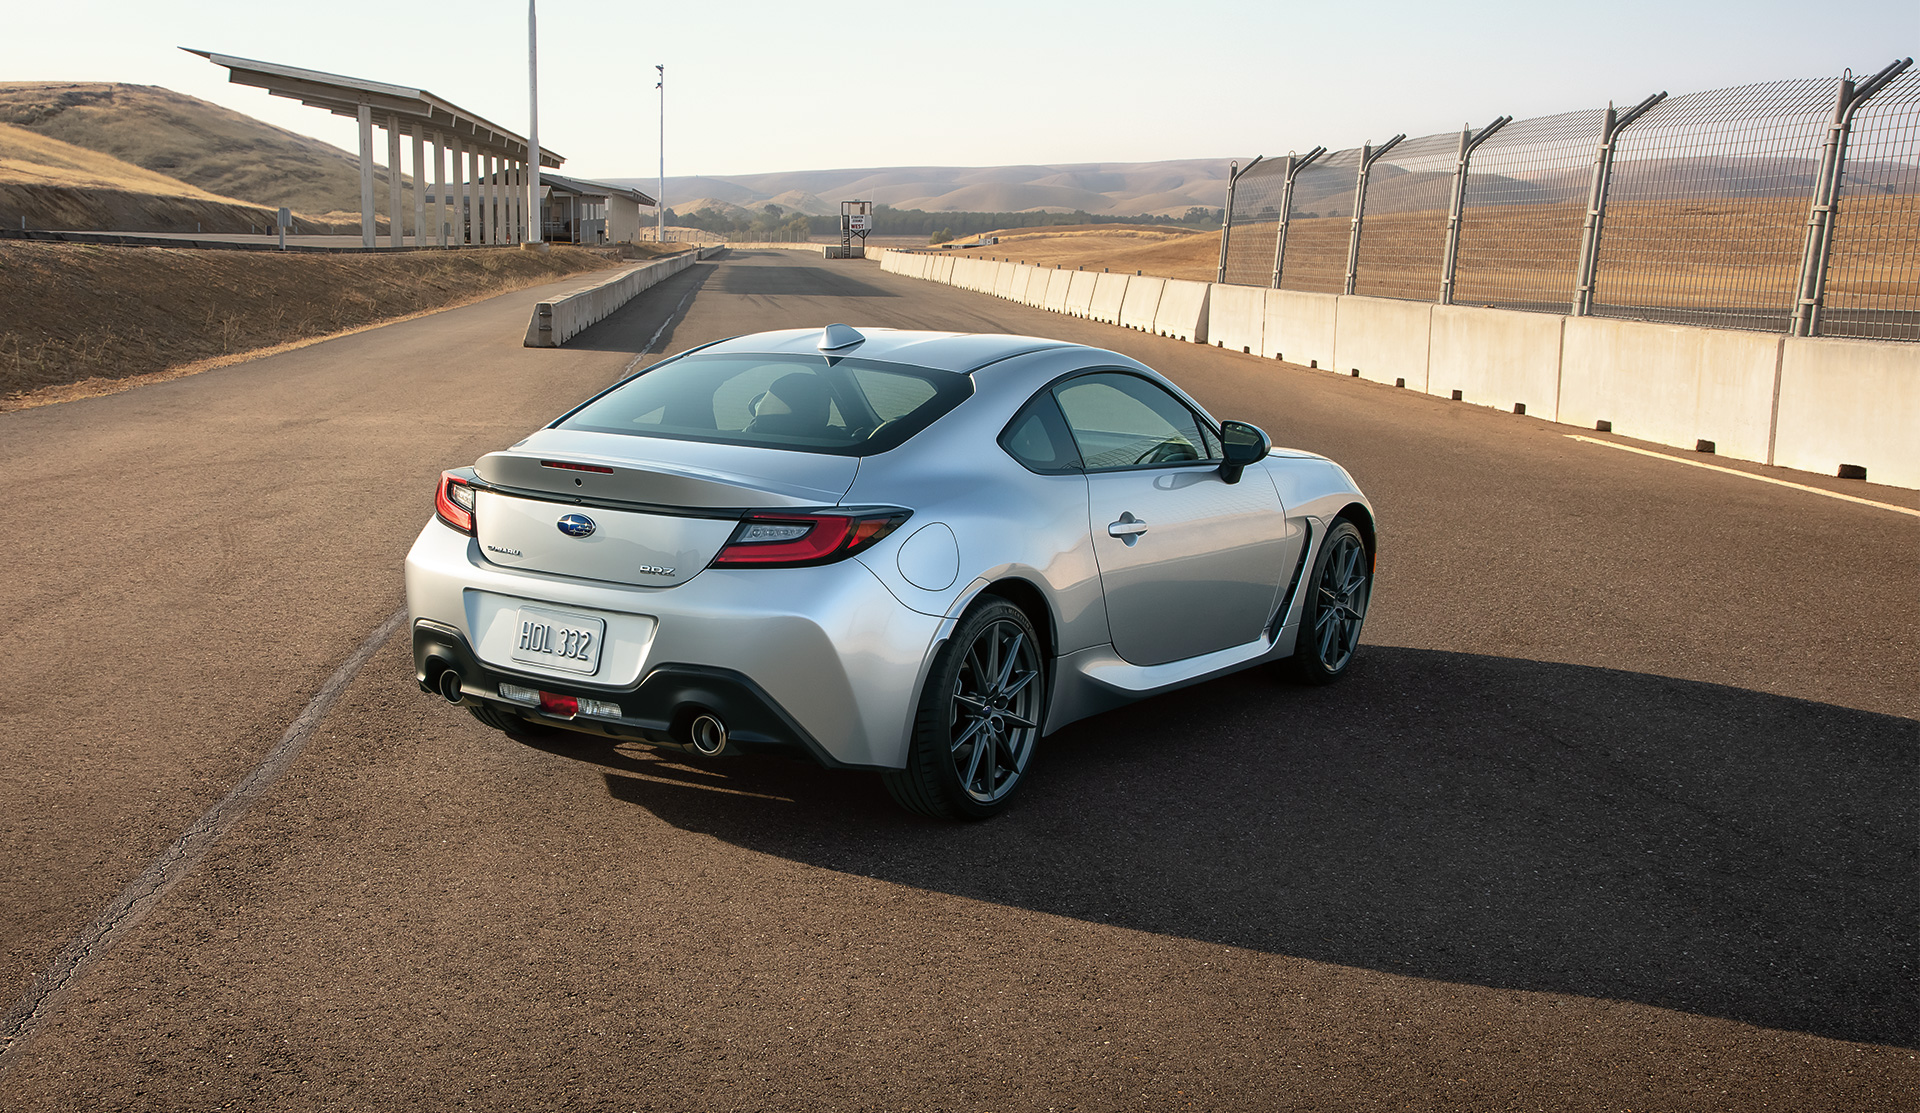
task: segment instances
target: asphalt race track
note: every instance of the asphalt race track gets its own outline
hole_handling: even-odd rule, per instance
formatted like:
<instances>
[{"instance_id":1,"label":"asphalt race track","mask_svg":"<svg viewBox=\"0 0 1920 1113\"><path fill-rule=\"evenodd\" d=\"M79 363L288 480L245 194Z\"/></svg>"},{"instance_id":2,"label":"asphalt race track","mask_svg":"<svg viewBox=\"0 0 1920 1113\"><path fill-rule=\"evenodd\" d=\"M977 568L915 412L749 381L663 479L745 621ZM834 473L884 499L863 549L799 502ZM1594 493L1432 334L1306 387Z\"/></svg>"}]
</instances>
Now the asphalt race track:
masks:
<instances>
[{"instance_id":1,"label":"asphalt race track","mask_svg":"<svg viewBox=\"0 0 1920 1113\"><path fill-rule=\"evenodd\" d=\"M759 251L697 264L557 351L520 345L538 289L111 397L0 415L0 536L7 572L0 799L0 1109L999 1110L1217 1109L1910 1110L1920 1105L1920 518L1577 441L1545 422L1061 316L816 256ZM1215 411L1342 462L1374 500L1383 524L1378 586L1361 656L1345 683L1317 691L1246 673L1083 722L1044 741L1013 811L983 826L935 825L897 810L875 779L772 758L699 763L630 746L509 739L415 688L405 638L376 634L403 604L399 570L442 470L509 443L636 365L728 334L826 322L1044 334L1118 349L1162 369ZM1913 509L1920 494L1717 460L1730 468Z\"/></svg>"}]
</instances>

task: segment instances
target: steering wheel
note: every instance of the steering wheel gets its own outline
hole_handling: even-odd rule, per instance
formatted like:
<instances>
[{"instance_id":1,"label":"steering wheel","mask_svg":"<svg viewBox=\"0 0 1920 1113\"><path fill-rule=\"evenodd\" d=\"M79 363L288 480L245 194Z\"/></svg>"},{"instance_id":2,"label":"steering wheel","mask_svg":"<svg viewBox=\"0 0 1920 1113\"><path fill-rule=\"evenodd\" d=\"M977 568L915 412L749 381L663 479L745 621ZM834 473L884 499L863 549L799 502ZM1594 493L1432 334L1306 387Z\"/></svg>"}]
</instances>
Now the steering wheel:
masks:
<instances>
[{"instance_id":1,"label":"steering wheel","mask_svg":"<svg viewBox=\"0 0 1920 1113\"><path fill-rule=\"evenodd\" d=\"M1194 447L1182 439L1173 438L1161 441L1144 452L1134 461L1135 465L1150 463L1166 463L1198 460L1199 456Z\"/></svg>"}]
</instances>

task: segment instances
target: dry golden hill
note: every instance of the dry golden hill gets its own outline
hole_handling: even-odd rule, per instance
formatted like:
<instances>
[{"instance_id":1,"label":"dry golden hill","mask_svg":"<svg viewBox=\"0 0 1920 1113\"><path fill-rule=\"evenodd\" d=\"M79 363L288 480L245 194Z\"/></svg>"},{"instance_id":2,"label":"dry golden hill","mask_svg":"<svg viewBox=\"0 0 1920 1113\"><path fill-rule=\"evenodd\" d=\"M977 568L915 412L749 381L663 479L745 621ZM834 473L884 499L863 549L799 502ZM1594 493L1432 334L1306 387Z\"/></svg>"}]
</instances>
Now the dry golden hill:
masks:
<instances>
[{"instance_id":1,"label":"dry golden hill","mask_svg":"<svg viewBox=\"0 0 1920 1113\"><path fill-rule=\"evenodd\" d=\"M17 126L0 123L0 227L91 231L226 232L264 232L272 226L275 214L267 208L216 194L102 153L70 144ZM357 218L350 227L296 215L294 232L319 233L357 230Z\"/></svg>"},{"instance_id":2,"label":"dry golden hill","mask_svg":"<svg viewBox=\"0 0 1920 1113\"><path fill-rule=\"evenodd\" d=\"M360 207L358 157L329 144L279 128L234 111L159 87L117 83L0 82L0 121L178 179L207 192L271 208L286 206L304 214L357 213ZM384 169L377 169L376 207L384 213L387 196Z\"/></svg>"},{"instance_id":3,"label":"dry golden hill","mask_svg":"<svg viewBox=\"0 0 1920 1113\"><path fill-rule=\"evenodd\" d=\"M397 254L294 254L0 241L0 397L0 411L106 393L158 377L173 377L270 350L472 301L501 291L548 282L568 274L618 265L610 253L560 246L547 253L512 251L440 251Z\"/></svg>"}]
</instances>

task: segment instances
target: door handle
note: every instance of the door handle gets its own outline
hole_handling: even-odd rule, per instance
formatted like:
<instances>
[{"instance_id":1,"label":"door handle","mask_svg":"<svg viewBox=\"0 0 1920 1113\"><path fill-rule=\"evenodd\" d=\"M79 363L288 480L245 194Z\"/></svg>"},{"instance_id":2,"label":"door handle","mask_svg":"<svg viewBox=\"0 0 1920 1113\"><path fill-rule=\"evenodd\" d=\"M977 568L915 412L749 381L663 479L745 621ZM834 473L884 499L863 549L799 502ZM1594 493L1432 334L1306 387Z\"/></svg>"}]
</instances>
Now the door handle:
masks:
<instances>
[{"instance_id":1,"label":"door handle","mask_svg":"<svg viewBox=\"0 0 1920 1113\"><path fill-rule=\"evenodd\" d=\"M1109 524L1108 531L1110 536L1121 539L1130 546L1139 535L1147 532L1148 526L1144 521L1137 519L1129 512L1125 512L1118 521Z\"/></svg>"}]
</instances>

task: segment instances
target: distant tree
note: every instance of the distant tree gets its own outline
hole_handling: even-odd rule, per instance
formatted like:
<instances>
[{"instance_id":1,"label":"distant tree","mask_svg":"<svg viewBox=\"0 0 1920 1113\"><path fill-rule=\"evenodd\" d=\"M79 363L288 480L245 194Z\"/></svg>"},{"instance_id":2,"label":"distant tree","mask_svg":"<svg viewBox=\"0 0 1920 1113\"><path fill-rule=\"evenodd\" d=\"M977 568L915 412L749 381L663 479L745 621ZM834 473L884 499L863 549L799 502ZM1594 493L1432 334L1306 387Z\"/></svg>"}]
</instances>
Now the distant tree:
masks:
<instances>
[{"instance_id":1,"label":"distant tree","mask_svg":"<svg viewBox=\"0 0 1920 1113\"><path fill-rule=\"evenodd\" d=\"M950 242L955 238L953 230L949 227L944 227L939 230L931 234L928 241L930 245Z\"/></svg>"},{"instance_id":2,"label":"distant tree","mask_svg":"<svg viewBox=\"0 0 1920 1113\"><path fill-rule=\"evenodd\" d=\"M773 240L780 242L806 242L810 236L810 229L807 217L803 214L796 214L793 218L780 226L776 231Z\"/></svg>"}]
</instances>

